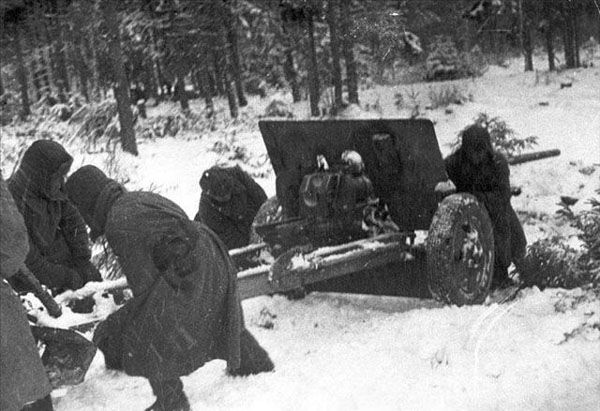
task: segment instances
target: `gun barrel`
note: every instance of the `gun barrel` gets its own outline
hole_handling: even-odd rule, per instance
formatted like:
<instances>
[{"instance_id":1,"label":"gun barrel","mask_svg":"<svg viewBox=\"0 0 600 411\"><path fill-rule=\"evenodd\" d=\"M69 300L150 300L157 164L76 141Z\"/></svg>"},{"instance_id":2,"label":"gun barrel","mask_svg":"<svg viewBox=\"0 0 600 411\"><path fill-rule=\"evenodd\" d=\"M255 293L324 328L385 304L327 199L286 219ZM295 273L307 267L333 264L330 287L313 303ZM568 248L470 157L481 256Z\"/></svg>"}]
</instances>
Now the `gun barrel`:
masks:
<instances>
[{"instance_id":1,"label":"gun barrel","mask_svg":"<svg viewBox=\"0 0 600 411\"><path fill-rule=\"evenodd\" d=\"M553 149L549 150L546 150L533 152L514 156L508 159L508 163L511 165L521 164L527 162L540 160L546 158L557 156L561 154L560 149Z\"/></svg>"}]
</instances>

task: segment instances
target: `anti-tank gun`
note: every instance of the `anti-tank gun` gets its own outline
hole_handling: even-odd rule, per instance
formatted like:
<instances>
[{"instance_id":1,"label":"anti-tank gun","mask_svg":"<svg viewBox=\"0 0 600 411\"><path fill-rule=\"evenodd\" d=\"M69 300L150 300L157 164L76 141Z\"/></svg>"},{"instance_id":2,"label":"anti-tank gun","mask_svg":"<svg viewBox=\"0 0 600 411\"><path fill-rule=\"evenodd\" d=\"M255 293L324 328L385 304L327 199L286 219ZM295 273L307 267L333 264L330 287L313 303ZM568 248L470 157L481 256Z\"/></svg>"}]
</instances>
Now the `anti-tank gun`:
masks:
<instances>
[{"instance_id":1,"label":"anti-tank gun","mask_svg":"<svg viewBox=\"0 0 600 411\"><path fill-rule=\"evenodd\" d=\"M447 302L462 305L482 302L488 294L493 272L494 250L492 225L484 207L470 194L452 192L432 123L428 120L356 120L288 121L260 121L259 126L276 175L276 197L267 200L257 215L253 228L257 244L230 252L235 259L256 252L269 256L253 267L244 267L238 275L240 294L245 298L267 293L285 292L302 286L310 290L345 291L394 295L403 295L416 282L421 291ZM547 151L508 160L517 163L558 155L558 151ZM362 170L352 169L344 155L355 154L362 160ZM424 244L415 243L416 232L428 232Z\"/></svg>"}]
</instances>

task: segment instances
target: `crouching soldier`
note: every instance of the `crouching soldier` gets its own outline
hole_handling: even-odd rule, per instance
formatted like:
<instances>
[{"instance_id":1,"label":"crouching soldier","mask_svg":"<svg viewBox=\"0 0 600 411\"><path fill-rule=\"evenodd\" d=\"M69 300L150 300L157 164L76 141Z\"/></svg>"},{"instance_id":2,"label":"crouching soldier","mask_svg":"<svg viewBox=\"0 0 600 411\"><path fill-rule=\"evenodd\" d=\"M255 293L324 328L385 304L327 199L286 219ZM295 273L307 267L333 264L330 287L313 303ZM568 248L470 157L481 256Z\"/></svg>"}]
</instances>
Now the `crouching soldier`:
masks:
<instances>
[{"instance_id":1,"label":"crouching soldier","mask_svg":"<svg viewBox=\"0 0 600 411\"><path fill-rule=\"evenodd\" d=\"M30 240L29 252L25 261L26 265L42 284L59 292L69 289L77 289L89 281L101 281L100 273L90 261L91 254L89 246L89 239L85 223L77 210L69 200L64 192L64 180L71 166L73 159L60 144L49 140L37 140L25 152L19 168L8 181L8 185L19 211L23 216ZM16 278L13 284L18 291L27 291L27 286Z\"/></svg>"},{"instance_id":2,"label":"crouching soldier","mask_svg":"<svg viewBox=\"0 0 600 411\"><path fill-rule=\"evenodd\" d=\"M52 389L49 382L28 323L25 311L18 297L4 280L13 276L24 263L29 248L26 228L21 215L18 210L4 181L0 175L0 276L0 341L0 409L4 411L15 411L23 409L48 410L53 410L50 394Z\"/></svg>"},{"instance_id":3,"label":"crouching soldier","mask_svg":"<svg viewBox=\"0 0 600 411\"><path fill-rule=\"evenodd\" d=\"M133 376L142 376L148 379L157 400L148 410L189 410L189 405L179 377L191 373L210 360L223 359L227 361L227 372L232 375L245 375L273 370L273 365L268 355L244 326L243 315L237 291L236 273L227 251L213 232L200 223L190 221L183 210L174 203L155 193L141 192L129 192L94 166L84 166L67 180L67 192L92 230L92 237L104 234L109 244L117 256L133 293L133 298L98 327L93 340L104 354L107 367L123 370Z\"/></svg>"},{"instance_id":4,"label":"crouching soldier","mask_svg":"<svg viewBox=\"0 0 600 411\"><path fill-rule=\"evenodd\" d=\"M458 192L468 192L472 194L486 207L493 226L495 250L495 262L493 280L493 285L498 286L505 284L509 280L508 273L508 268L512 261L520 270L522 261L525 255L527 242L523 230L516 214L510 203L511 195L508 164L503 155L493 150L490 136L485 128L478 126L470 126L462 132L462 145L445 160L446 168L449 177L455 185Z\"/></svg>"},{"instance_id":5,"label":"crouching soldier","mask_svg":"<svg viewBox=\"0 0 600 411\"><path fill-rule=\"evenodd\" d=\"M239 166L229 167L223 167L213 166L204 172L200 180L200 186L202 190L199 206L199 210L194 219L205 224L218 235L229 249L240 248L248 245L250 241L250 234L251 226L258 210L267 198L263 189L245 172Z\"/></svg>"}]
</instances>

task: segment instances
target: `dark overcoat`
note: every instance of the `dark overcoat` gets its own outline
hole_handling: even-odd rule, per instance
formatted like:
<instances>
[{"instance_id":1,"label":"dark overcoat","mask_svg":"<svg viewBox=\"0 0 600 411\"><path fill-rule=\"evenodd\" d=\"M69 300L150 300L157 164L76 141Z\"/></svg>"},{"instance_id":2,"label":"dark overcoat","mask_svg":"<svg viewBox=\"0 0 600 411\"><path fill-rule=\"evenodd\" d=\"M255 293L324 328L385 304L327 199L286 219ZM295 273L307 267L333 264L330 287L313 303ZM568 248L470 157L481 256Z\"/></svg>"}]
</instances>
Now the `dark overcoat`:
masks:
<instances>
[{"instance_id":1,"label":"dark overcoat","mask_svg":"<svg viewBox=\"0 0 600 411\"><path fill-rule=\"evenodd\" d=\"M198 212L195 217L195 221L201 221L217 234L229 249L244 247L249 244L251 227L256 214L261 206L266 200L266 195L263 189L245 172L237 166L224 168L215 166L205 171L200 181L200 185L202 189Z\"/></svg>"},{"instance_id":2,"label":"dark overcoat","mask_svg":"<svg viewBox=\"0 0 600 411\"><path fill-rule=\"evenodd\" d=\"M60 185L55 185L53 181L57 176L61 167L69 168L72 161L71 157L60 144L45 140L33 142L31 147L26 151L20 166L8 182L9 187L18 208L24 218L30 240L30 249L26 259L27 266L41 283L51 288L63 288L66 279L59 276L63 271L60 265L74 269L90 261L89 239L85 223L78 211L69 200ZM100 281L99 274L93 278L83 279Z\"/></svg>"},{"instance_id":3,"label":"dark overcoat","mask_svg":"<svg viewBox=\"0 0 600 411\"><path fill-rule=\"evenodd\" d=\"M92 228L104 229L106 239L117 256L135 297L108 320L121 327L122 357L119 362L127 373L156 380L170 379L189 374L211 359L225 359L230 369L237 369L240 365L240 334L243 327L242 312L236 286L236 273L226 248L213 232L200 223L190 221L179 206L158 194L145 192L128 192L112 181L101 192L94 208ZM156 255L168 247L175 238L192 245L186 254L185 274L175 273L172 264L163 271L157 267Z\"/></svg>"},{"instance_id":4,"label":"dark overcoat","mask_svg":"<svg viewBox=\"0 0 600 411\"><path fill-rule=\"evenodd\" d=\"M5 182L0 177L0 274L2 278L0 282L0 409L8 411L19 410L27 403L43 398L51 392L51 387L34 341L24 309L18 297L4 280L15 274L19 267L23 265L28 249L28 241L27 234L23 219L14 203Z\"/></svg>"},{"instance_id":5,"label":"dark overcoat","mask_svg":"<svg viewBox=\"0 0 600 411\"><path fill-rule=\"evenodd\" d=\"M488 134L474 129L476 133L464 135L461 147L445 159L446 172L456 186L458 192L465 192L472 193L486 208L492 222L494 232L495 260L496 267L504 270L513 262L517 262L524 257L526 249L526 238L517 216L511 205L511 194L508 162L502 154L493 150ZM476 150L484 151L486 155L482 164L472 164L469 153Z\"/></svg>"}]
</instances>

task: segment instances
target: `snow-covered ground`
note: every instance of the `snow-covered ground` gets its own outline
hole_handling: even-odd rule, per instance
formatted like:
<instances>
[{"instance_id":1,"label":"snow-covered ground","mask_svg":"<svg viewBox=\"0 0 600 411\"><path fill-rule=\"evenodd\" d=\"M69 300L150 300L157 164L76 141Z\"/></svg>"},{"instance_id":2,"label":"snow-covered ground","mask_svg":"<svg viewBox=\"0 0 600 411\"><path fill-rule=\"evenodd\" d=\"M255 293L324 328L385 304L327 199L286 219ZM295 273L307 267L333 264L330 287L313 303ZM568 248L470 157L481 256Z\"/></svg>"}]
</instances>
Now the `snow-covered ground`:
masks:
<instances>
[{"instance_id":1,"label":"snow-covered ground","mask_svg":"<svg viewBox=\"0 0 600 411\"><path fill-rule=\"evenodd\" d=\"M248 327L270 353L276 365L275 372L246 378L227 378L223 362L215 361L182 379L193 409L343 410L350 409L461 409L545 409L600 410L600 298L591 292L529 289L508 304L466 307L441 307L429 301L401 304L404 300L316 293L296 302L280 297L259 297L243 302ZM443 155L448 154L457 133L480 112L503 118L520 136L538 135L539 149L558 148L563 152L559 157L511 167L512 183L523 187L523 194L512 201L524 224L529 241L557 233L572 234L569 226L554 216L560 194L581 198L574 209L586 207L585 201L600 184L600 61L595 68L548 74L522 73L520 60L507 68L493 67L480 79L454 82L472 95L472 102L426 111L428 90L444 83L376 87L360 92L363 106L379 101L379 109L361 115L391 118L407 117L412 107L396 108L394 94L418 93L423 115L433 120ZM129 188L151 188L181 205L191 218L196 213L199 196L198 180L203 170L223 158L212 150L214 143L226 137L231 143L246 148L251 161L242 167L263 177L257 179L269 195L274 194L274 176L267 163L262 164L266 154L255 120L272 99L251 98L250 105L241 110L245 120L230 123L225 130L140 142L138 158L119 153L113 162L104 154L87 154L73 141L67 148L75 157L73 168L91 163L130 177ZM101 353L97 355L83 385L53 391L56 410L135 410L149 406L154 399L147 381L104 369ZM149 108L149 116L177 111L175 104ZM275 315L273 329L259 327L268 313ZM3 152L10 152L12 142L9 131L2 138ZM306 101L292 108L300 118L308 113ZM3 154L3 176L9 175L13 165ZM571 88L560 89L560 80L572 81ZM194 101L191 109L200 113L202 102ZM288 102L290 96L276 96Z\"/></svg>"},{"instance_id":2,"label":"snow-covered ground","mask_svg":"<svg viewBox=\"0 0 600 411\"><path fill-rule=\"evenodd\" d=\"M243 302L248 327L269 352L276 365L275 372L244 378L226 377L224 361L214 361L182 380L193 410L497 410L597 410L600 405L600 356L598 298L578 291L528 290L514 302L502 305L434 308L402 307L399 312L390 312L380 305L377 297L316 294L299 301L289 301L282 297L261 297ZM119 372L106 371L100 354L96 357L84 384L54 393L57 410L143 409L154 401L146 379L129 377ZM263 309L275 316L273 329L258 327Z\"/></svg>"}]
</instances>

